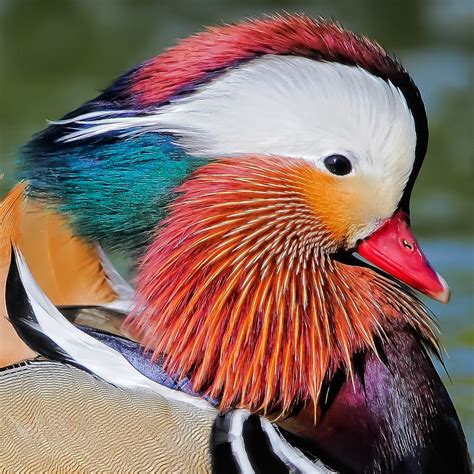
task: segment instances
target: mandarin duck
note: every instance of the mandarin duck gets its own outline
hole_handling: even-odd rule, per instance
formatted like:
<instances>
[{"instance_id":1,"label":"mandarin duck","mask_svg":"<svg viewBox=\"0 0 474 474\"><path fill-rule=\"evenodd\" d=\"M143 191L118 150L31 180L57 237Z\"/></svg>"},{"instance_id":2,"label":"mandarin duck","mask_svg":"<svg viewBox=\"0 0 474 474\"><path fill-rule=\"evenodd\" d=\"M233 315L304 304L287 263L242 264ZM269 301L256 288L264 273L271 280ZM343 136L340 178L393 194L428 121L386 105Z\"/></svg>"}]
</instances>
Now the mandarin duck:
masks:
<instances>
[{"instance_id":1,"label":"mandarin duck","mask_svg":"<svg viewBox=\"0 0 474 474\"><path fill-rule=\"evenodd\" d=\"M471 469L464 435L452 402L429 357L440 352L429 313L414 290L446 303L450 290L424 256L409 226L409 198L426 152L428 137L427 120L421 94L402 65L375 43L332 22L289 14L207 29L124 74L97 97L41 131L22 151L21 182L6 196L1 206L1 335L10 349L3 350L0 394L2 427L6 435L0 449L0 464L10 471L226 472L465 473ZM138 265L134 289L116 271L101 248L130 253Z\"/></svg>"}]
</instances>

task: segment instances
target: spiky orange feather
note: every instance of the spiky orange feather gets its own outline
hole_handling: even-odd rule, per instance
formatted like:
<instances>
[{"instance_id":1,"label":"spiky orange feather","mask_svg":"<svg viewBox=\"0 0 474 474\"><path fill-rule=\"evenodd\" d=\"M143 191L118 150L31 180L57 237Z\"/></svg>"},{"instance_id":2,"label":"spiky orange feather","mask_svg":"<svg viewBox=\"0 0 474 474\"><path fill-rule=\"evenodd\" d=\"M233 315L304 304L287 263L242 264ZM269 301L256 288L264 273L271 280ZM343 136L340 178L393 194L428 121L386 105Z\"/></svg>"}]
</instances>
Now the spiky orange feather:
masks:
<instances>
[{"instance_id":1,"label":"spiky orange feather","mask_svg":"<svg viewBox=\"0 0 474 474\"><path fill-rule=\"evenodd\" d=\"M318 194L329 192L327 176L304 161L284 158L242 157L238 159L225 159L207 164L177 189L179 196L171 206L169 216L158 228L155 240L144 257L138 279L138 305L126 323L128 327L156 357L165 355L165 367L171 372L190 377L195 389L218 399L223 410L238 406L253 411L287 413L298 403L312 401L316 407L324 379L342 366L350 371L353 353L363 350L376 350L375 338L384 337L383 327L386 321L404 319L429 340L434 340L426 312L422 304L397 283L367 268L340 263L330 255L343 244L344 237L338 214L337 233L333 224L319 214L314 192L308 193L308 187L316 187Z\"/></svg>"}]
</instances>

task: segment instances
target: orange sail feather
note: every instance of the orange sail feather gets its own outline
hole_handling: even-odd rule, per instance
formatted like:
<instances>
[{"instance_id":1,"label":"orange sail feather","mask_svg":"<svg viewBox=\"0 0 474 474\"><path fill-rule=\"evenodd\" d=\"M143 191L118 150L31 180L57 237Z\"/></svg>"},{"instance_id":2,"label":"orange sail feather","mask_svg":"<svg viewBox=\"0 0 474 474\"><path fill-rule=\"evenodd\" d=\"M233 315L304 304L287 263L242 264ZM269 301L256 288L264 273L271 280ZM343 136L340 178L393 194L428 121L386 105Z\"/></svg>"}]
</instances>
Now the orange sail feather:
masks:
<instances>
[{"instance_id":1,"label":"orange sail feather","mask_svg":"<svg viewBox=\"0 0 474 474\"><path fill-rule=\"evenodd\" d=\"M29 358L35 355L18 337L9 323L5 307L5 284L10 261L12 244L18 247L24 256L37 282L55 305L97 305L109 303L117 297L108 281L100 260L96 247L73 235L64 218L47 209L45 205L28 199L25 194L26 184L20 183L13 188L0 203L0 362L1 366Z\"/></svg>"}]
</instances>

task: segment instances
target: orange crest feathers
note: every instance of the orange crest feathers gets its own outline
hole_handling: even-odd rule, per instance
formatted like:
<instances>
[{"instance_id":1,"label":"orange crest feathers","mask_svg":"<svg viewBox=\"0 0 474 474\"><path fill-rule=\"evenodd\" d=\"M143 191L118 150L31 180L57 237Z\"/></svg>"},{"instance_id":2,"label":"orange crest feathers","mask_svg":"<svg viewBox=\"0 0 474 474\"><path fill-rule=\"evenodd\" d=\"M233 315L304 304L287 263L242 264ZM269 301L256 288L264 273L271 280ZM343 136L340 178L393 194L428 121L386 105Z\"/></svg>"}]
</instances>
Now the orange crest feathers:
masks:
<instances>
[{"instance_id":1,"label":"orange crest feathers","mask_svg":"<svg viewBox=\"0 0 474 474\"><path fill-rule=\"evenodd\" d=\"M344 265L329 256L337 247L337 242L315 213L311 198L305 192L311 164L295 159L247 157L213 162L197 170L192 177L176 190L181 194L172 205L142 263L137 289L139 299L136 310L128 319L128 327L156 357L164 356L167 371L191 378L194 389L219 400L221 409L240 407L254 411L287 413L300 402L313 401L316 407L323 381L342 365L351 371L351 358L355 352L375 347L375 339L383 335L382 325L386 319L398 317L400 312L430 335L425 309L395 283L364 267ZM392 306L392 300L397 302L397 309Z\"/></svg>"}]
</instances>

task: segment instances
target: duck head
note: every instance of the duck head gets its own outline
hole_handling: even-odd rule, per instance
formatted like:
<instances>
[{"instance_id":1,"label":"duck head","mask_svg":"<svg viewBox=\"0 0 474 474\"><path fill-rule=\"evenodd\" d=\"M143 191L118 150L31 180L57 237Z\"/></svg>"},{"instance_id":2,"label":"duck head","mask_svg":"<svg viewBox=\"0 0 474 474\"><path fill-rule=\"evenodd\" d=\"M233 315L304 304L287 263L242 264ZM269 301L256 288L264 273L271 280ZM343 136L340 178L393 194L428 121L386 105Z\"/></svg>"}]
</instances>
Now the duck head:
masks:
<instances>
[{"instance_id":1,"label":"duck head","mask_svg":"<svg viewBox=\"0 0 474 474\"><path fill-rule=\"evenodd\" d=\"M165 216L163 210L172 199L174 188L198 167L212 159L250 155L273 156L302 160L314 170L315 181L307 189L326 228L332 232L334 251L356 251L368 261L415 289L443 302L449 300L449 290L443 279L432 270L409 227L409 203L411 191L426 151L428 134L425 110L418 90L404 68L376 44L323 20L315 21L304 16L274 17L211 29L184 40L161 55L138 66L117 80L101 94L36 136L24 149L24 176L30 183L31 193L54 201L63 213L69 214L77 232L88 239L119 249L142 248L149 242L153 227Z\"/></svg>"}]
</instances>

